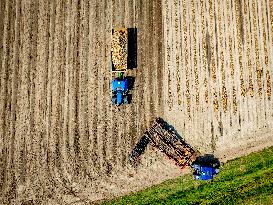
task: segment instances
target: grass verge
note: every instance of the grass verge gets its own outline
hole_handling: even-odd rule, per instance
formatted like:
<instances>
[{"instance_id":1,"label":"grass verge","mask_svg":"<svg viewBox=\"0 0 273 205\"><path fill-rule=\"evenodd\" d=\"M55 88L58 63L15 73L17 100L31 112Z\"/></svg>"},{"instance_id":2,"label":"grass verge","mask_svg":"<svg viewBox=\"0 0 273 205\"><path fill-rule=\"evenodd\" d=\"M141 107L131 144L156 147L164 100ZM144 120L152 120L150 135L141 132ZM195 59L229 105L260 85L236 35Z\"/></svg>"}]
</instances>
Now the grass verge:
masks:
<instances>
[{"instance_id":1,"label":"grass verge","mask_svg":"<svg viewBox=\"0 0 273 205\"><path fill-rule=\"evenodd\" d=\"M212 181L195 181L191 175L185 175L172 180L169 180L161 184L150 187L138 192L134 193L109 201L103 202L104 205L113 204L176 204L180 205L184 204L188 205L193 204L249 204L273 204L273 147L270 147L261 151L239 158L229 161L222 166L219 175Z\"/></svg>"}]
</instances>

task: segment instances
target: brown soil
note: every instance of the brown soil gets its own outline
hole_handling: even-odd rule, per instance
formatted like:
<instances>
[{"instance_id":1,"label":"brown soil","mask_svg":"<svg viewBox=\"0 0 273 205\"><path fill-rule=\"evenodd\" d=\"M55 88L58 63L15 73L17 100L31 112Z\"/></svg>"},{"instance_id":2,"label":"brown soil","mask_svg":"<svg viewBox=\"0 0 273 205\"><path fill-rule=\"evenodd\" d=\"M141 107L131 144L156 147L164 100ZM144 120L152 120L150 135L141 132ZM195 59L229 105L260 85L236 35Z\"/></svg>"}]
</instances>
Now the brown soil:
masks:
<instances>
[{"instance_id":1,"label":"brown soil","mask_svg":"<svg viewBox=\"0 0 273 205\"><path fill-rule=\"evenodd\" d=\"M128 193L179 175L181 171L159 152L149 147L142 158L142 164L136 169L132 169L127 163L127 157L134 145L156 116L161 116L176 128L192 145L203 153L213 153L224 161L273 144L272 98L273 74L273 36L273 2L268 0L256 1L215 1L207 0L202 2L177 0L172 1L116 0L91 1L83 0L72 1L58 0L1 0L0 5L0 183L0 203L5 204L83 204ZM138 37L137 68L128 71L127 75L135 77L132 104L118 107L112 106L110 84L112 77L110 59L112 27L136 27Z\"/></svg>"}]
</instances>

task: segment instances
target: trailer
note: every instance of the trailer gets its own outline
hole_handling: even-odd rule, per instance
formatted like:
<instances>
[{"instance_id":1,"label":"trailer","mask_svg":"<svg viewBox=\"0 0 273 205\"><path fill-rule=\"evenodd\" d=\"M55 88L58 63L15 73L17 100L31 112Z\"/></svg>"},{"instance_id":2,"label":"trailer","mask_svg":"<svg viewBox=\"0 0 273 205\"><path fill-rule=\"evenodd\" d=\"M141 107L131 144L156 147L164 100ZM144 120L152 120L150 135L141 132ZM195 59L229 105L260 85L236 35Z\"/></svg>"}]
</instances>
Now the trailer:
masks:
<instances>
[{"instance_id":1,"label":"trailer","mask_svg":"<svg viewBox=\"0 0 273 205\"><path fill-rule=\"evenodd\" d=\"M134 168L138 165L140 161L140 157L144 152L148 144L150 144L159 150L171 160L179 167L182 169L186 166L190 166L194 171L195 179L204 180L212 179L218 174L219 170L220 163L216 164L210 159L206 157L202 157L198 151L197 151L178 134L174 128L161 118L156 118L155 122L146 131L135 146L128 158L130 163ZM207 162L204 158L208 159Z\"/></svg>"},{"instance_id":2,"label":"trailer","mask_svg":"<svg viewBox=\"0 0 273 205\"><path fill-rule=\"evenodd\" d=\"M155 122L152 125L144 134L135 147L129 157L129 160L131 164L137 163L141 154L143 153L149 142L151 145L159 150L164 153L167 157L175 162L175 164L182 168L189 164L194 160L197 153L184 139L180 138L174 130L170 127L167 124L162 118L156 118Z\"/></svg>"},{"instance_id":3,"label":"trailer","mask_svg":"<svg viewBox=\"0 0 273 205\"><path fill-rule=\"evenodd\" d=\"M111 57L112 67L111 65L112 72L123 72L127 71L128 53L128 30L125 28L115 28L117 29L112 29L112 34L111 53Z\"/></svg>"}]
</instances>

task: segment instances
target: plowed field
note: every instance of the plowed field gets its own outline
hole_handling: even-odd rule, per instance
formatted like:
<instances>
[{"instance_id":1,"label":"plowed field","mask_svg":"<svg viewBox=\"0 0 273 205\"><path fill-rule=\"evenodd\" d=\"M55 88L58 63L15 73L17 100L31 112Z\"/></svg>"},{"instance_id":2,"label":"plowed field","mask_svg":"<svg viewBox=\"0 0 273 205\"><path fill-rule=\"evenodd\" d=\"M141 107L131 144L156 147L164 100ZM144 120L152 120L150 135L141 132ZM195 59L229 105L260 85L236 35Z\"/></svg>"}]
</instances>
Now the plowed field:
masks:
<instances>
[{"instance_id":1,"label":"plowed field","mask_svg":"<svg viewBox=\"0 0 273 205\"><path fill-rule=\"evenodd\" d=\"M164 76L164 107L166 118L190 141L193 146L198 147L201 152L215 152L221 155L222 151L245 146L246 144L255 142L256 146L263 141L273 141L273 136L268 137L266 133L272 133L273 113L272 89L273 83L273 39L272 35L273 27L273 1L267 0L258 1L240 0L232 1L226 0L208 1L164 1L163 8L165 57Z\"/></svg>"},{"instance_id":2,"label":"plowed field","mask_svg":"<svg viewBox=\"0 0 273 205\"><path fill-rule=\"evenodd\" d=\"M175 166L149 147L139 168L135 170L127 165L127 156L137 141L157 115L165 118L195 147L204 152L213 152L221 157L225 153L232 157L239 153L247 153L249 147L259 148L273 142L272 120L273 52L273 2L269 0L207 1L116 0L108 1L69 0L0 0L0 204L82 204L127 193L178 175L179 171ZM110 83L113 77L110 66L111 34L114 27L137 28L137 68L128 71L127 75L135 77L131 104L118 107L112 105ZM240 146L246 148L238 150Z\"/></svg>"}]
</instances>

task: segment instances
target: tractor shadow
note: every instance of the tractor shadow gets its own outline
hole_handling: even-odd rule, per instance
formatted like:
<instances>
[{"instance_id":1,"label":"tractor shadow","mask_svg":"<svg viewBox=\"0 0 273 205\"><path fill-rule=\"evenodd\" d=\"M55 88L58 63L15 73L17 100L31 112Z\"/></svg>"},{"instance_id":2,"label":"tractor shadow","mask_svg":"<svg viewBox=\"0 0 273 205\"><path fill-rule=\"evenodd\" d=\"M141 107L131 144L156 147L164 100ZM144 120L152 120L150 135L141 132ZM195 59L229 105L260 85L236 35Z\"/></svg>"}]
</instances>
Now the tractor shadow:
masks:
<instances>
[{"instance_id":1,"label":"tractor shadow","mask_svg":"<svg viewBox=\"0 0 273 205\"><path fill-rule=\"evenodd\" d=\"M127 79L128 83L128 90L133 90L135 81L135 77L131 76L126 76L125 79Z\"/></svg>"},{"instance_id":2,"label":"tractor shadow","mask_svg":"<svg viewBox=\"0 0 273 205\"><path fill-rule=\"evenodd\" d=\"M133 90L135 81L135 77L131 76L127 76L125 77L128 81L128 87L129 93L127 95L128 100L128 104L130 104L132 101L132 94L129 92Z\"/></svg>"},{"instance_id":3,"label":"tractor shadow","mask_svg":"<svg viewBox=\"0 0 273 205\"><path fill-rule=\"evenodd\" d=\"M198 156L195 161L194 164L197 164L201 165L215 168L219 168L220 166L220 162L218 158L217 158L212 154L206 154L202 156Z\"/></svg>"},{"instance_id":4,"label":"tractor shadow","mask_svg":"<svg viewBox=\"0 0 273 205\"><path fill-rule=\"evenodd\" d=\"M137 68L137 28L127 28L128 32L128 51L127 64L127 68L130 69Z\"/></svg>"}]
</instances>

